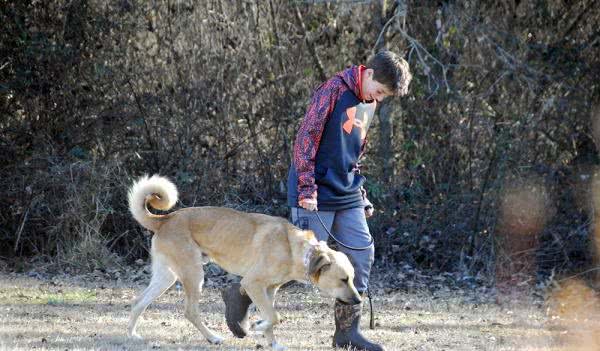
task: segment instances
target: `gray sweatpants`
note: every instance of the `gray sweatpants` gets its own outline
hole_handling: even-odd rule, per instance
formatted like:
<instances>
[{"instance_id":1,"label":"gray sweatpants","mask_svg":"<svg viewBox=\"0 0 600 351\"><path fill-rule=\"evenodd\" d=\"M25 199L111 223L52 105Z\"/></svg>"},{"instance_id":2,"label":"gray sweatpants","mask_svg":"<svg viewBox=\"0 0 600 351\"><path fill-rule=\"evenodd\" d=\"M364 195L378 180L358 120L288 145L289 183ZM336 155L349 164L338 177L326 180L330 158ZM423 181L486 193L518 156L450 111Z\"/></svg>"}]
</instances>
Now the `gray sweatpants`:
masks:
<instances>
[{"instance_id":1,"label":"gray sweatpants","mask_svg":"<svg viewBox=\"0 0 600 351\"><path fill-rule=\"evenodd\" d=\"M335 211L318 211L319 216L327 228L339 241L348 246L360 248L368 246L371 241L371 238L363 207L359 207L350 209ZM367 290L371 267L374 261L374 246L372 243L366 250L352 250L339 245L339 250L347 255L353 265L355 272L354 284L359 293L363 293ZM293 224L302 229L311 230L315 233L317 240L322 241L327 241L329 236L321 223L313 211L308 211L302 208L292 207L291 210Z\"/></svg>"}]
</instances>

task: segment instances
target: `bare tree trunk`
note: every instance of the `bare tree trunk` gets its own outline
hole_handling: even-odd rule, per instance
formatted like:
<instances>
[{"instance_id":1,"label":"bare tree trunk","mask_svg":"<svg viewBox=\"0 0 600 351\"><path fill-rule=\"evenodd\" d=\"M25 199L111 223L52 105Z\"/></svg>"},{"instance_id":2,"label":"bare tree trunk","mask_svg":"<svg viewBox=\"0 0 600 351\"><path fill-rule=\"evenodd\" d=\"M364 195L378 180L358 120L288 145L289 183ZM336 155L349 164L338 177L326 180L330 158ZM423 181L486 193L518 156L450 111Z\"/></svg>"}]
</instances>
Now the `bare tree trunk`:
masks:
<instances>
[{"instance_id":1,"label":"bare tree trunk","mask_svg":"<svg viewBox=\"0 0 600 351\"><path fill-rule=\"evenodd\" d=\"M388 101L384 101L381 105L379 112L380 129L379 130L380 136L379 155L383 163L382 181L387 186L392 185L395 174L395 166L393 148L393 141L394 137L393 132L393 120L391 114L391 107Z\"/></svg>"},{"instance_id":2,"label":"bare tree trunk","mask_svg":"<svg viewBox=\"0 0 600 351\"><path fill-rule=\"evenodd\" d=\"M380 138L380 144L378 152L383 164L382 180L386 187L393 185L394 173L395 167L393 147L393 121L391 113L392 110L388 100L384 100L380 105L378 117L380 124L379 128ZM381 17L379 22L381 27L381 31L386 31L385 24L395 10L394 1L390 0L384 0L382 3L382 7L380 13ZM386 48L386 33L383 33L382 40L378 42L376 47L375 52Z\"/></svg>"}]
</instances>

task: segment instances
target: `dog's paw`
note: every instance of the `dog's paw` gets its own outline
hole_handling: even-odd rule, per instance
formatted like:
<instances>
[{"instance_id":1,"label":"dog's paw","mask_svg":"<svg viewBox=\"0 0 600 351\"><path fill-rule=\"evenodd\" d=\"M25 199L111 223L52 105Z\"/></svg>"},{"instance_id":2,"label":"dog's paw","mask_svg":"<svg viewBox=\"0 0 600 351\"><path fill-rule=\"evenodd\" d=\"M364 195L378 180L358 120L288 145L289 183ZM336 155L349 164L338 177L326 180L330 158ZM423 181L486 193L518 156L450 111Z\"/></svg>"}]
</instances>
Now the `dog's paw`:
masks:
<instances>
[{"instance_id":1,"label":"dog's paw","mask_svg":"<svg viewBox=\"0 0 600 351\"><path fill-rule=\"evenodd\" d=\"M130 335L128 335L130 339L139 341L143 341L143 338L136 332L127 333Z\"/></svg>"},{"instance_id":2,"label":"dog's paw","mask_svg":"<svg viewBox=\"0 0 600 351\"><path fill-rule=\"evenodd\" d=\"M250 330L255 332L258 333L262 333L272 327L272 324L269 322L265 320L260 320L255 322L254 322L251 327Z\"/></svg>"},{"instance_id":3,"label":"dog's paw","mask_svg":"<svg viewBox=\"0 0 600 351\"><path fill-rule=\"evenodd\" d=\"M278 342L273 341L271 346L273 351L283 351L287 350L287 347L284 346L277 343Z\"/></svg>"},{"instance_id":4,"label":"dog's paw","mask_svg":"<svg viewBox=\"0 0 600 351\"><path fill-rule=\"evenodd\" d=\"M207 338L207 340L209 343L219 345L223 343L225 339L225 338L219 335L215 334L213 334L213 335Z\"/></svg>"}]
</instances>

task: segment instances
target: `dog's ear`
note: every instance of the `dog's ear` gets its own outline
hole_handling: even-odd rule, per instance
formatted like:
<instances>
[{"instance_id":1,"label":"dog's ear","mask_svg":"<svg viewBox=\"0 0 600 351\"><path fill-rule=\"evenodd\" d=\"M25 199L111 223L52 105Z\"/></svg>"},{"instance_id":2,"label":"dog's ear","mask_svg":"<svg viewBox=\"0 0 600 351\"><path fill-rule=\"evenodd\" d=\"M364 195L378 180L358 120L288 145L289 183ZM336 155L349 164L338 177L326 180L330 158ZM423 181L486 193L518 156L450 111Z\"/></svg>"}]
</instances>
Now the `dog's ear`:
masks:
<instances>
[{"instance_id":1,"label":"dog's ear","mask_svg":"<svg viewBox=\"0 0 600 351\"><path fill-rule=\"evenodd\" d=\"M324 251L317 251L311 258L309 263L308 274L316 281L318 281L321 273L323 271L331 266L331 261Z\"/></svg>"}]
</instances>

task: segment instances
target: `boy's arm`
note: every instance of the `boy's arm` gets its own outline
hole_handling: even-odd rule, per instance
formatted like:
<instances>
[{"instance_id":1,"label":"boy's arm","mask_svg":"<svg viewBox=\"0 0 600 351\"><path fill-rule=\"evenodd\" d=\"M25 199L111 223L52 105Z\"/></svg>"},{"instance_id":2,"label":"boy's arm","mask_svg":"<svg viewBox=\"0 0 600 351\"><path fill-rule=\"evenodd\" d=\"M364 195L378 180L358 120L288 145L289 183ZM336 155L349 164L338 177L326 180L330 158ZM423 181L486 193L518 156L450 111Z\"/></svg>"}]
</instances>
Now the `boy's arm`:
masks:
<instances>
[{"instance_id":1,"label":"boy's arm","mask_svg":"<svg viewBox=\"0 0 600 351\"><path fill-rule=\"evenodd\" d=\"M338 79L332 79L322 84L314 93L304 118L300 126L294 145L294 163L296 168L298 179L298 202L305 200L311 200L316 201L317 195L317 187L314 172L316 154L318 150L325 125L329 118L337 100L341 94L341 81Z\"/></svg>"}]
</instances>

